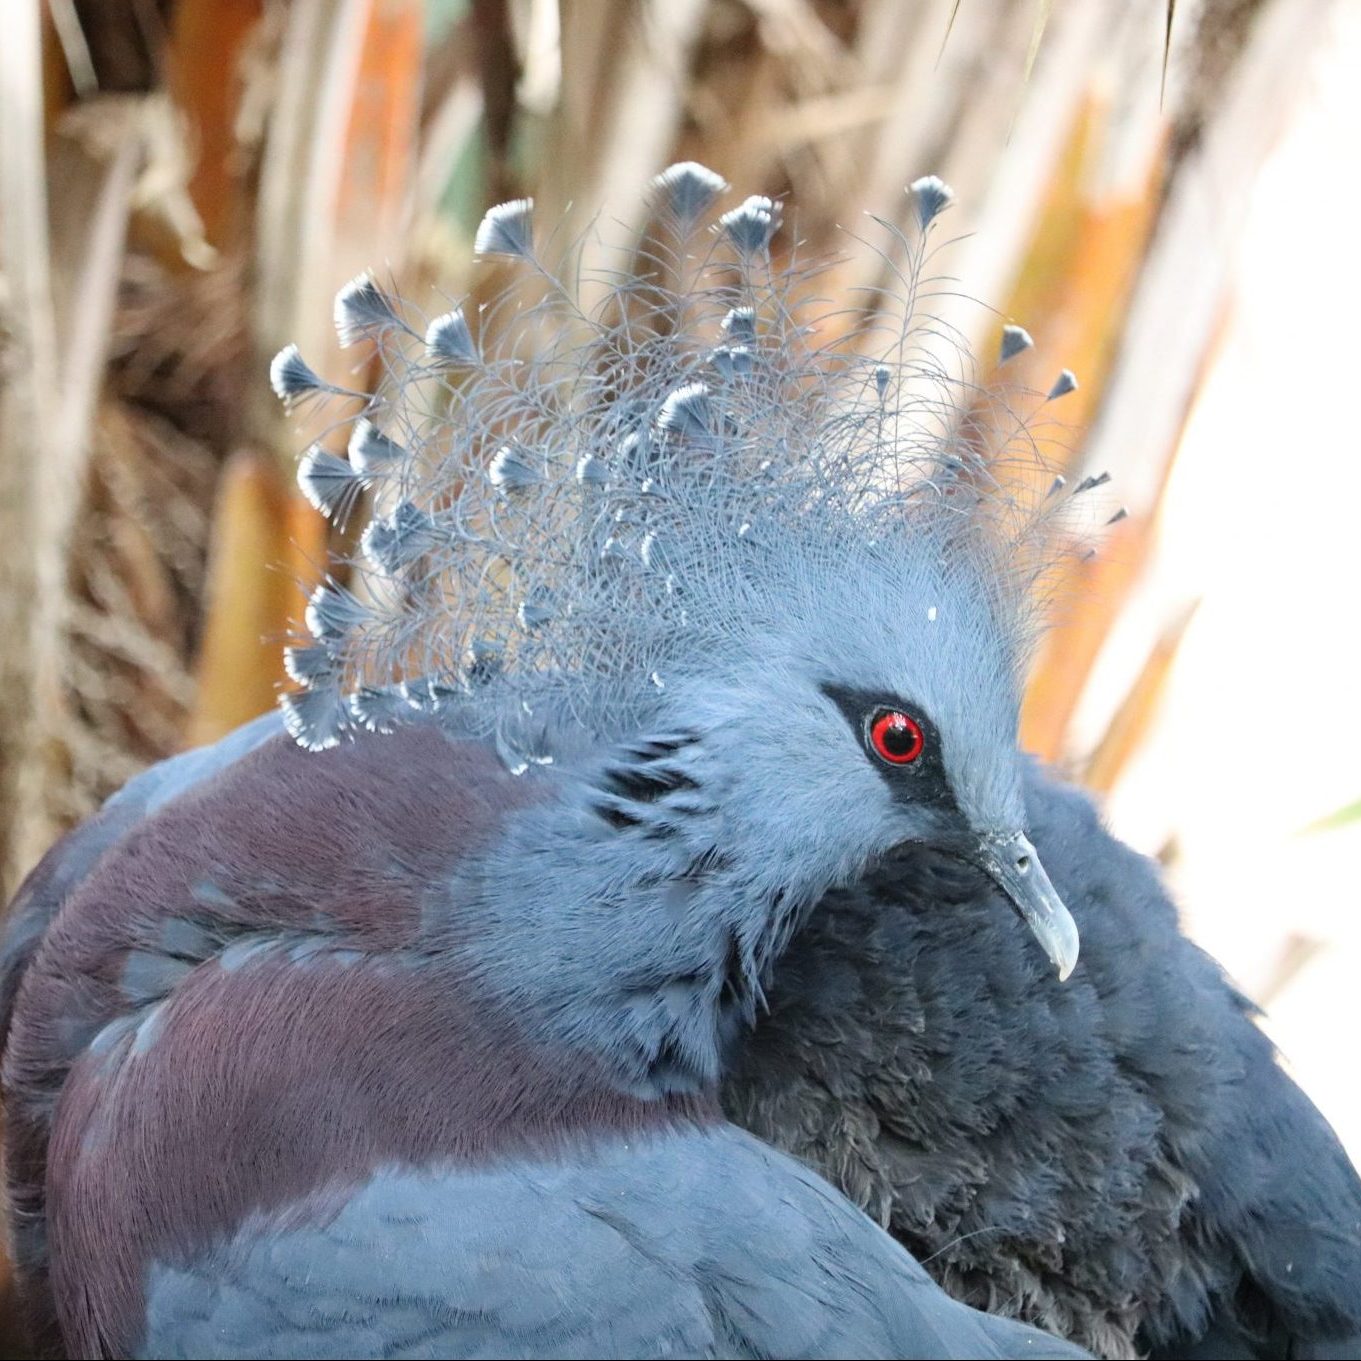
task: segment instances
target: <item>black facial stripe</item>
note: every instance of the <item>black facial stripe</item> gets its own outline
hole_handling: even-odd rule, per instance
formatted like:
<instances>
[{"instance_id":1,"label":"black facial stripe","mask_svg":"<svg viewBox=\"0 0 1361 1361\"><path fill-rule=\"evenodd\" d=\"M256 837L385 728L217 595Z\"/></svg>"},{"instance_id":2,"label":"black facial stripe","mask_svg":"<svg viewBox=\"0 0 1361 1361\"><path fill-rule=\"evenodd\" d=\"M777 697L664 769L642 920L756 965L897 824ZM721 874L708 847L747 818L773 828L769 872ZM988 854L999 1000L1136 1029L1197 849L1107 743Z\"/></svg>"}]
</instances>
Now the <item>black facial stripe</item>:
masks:
<instances>
[{"instance_id":1,"label":"black facial stripe","mask_svg":"<svg viewBox=\"0 0 1361 1361\"><path fill-rule=\"evenodd\" d=\"M696 739L695 732L679 731L638 738L621 746L598 773L592 809L600 819L616 831L652 841L666 841L676 838L685 819L701 819L713 813L712 805L704 798L700 783L682 764L686 750Z\"/></svg>"},{"instance_id":2,"label":"black facial stripe","mask_svg":"<svg viewBox=\"0 0 1361 1361\"><path fill-rule=\"evenodd\" d=\"M828 684L820 687L842 712L866 755L886 782L896 800L913 805L932 805L951 812L958 812L958 805L946 773L940 734L934 723L919 705L900 696ZM921 728L924 739L923 753L915 760L904 765L892 765L879 758L872 748L869 733L874 717L885 709L899 710L911 717Z\"/></svg>"},{"instance_id":3,"label":"black facial stripe","mask_svg":"<svg viewBox=\"0 0 1361 1361\"><path fill-rule=\"evenodd\" d=\"M634 765L614 764L604 771L602 781L604 788L622 798L642 802L655 802L668 793L679 789L698 790L699 784L682 769L676 766L654 763Z\"/></svg>"}]
</instances>

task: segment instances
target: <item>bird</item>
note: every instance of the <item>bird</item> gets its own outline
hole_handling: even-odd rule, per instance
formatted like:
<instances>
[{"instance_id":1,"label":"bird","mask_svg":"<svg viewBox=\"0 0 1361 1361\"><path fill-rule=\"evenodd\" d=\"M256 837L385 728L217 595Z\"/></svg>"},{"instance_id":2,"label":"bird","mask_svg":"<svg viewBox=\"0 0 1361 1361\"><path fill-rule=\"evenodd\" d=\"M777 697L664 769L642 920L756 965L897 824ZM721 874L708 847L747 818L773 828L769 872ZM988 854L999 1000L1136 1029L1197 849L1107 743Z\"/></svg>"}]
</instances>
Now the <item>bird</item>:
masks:
<instances>
[{"instance_id":1,"label":"bird","mask_svg":"<svg viewBox=\"0 0 1361 1361\"><path fill-rule=\"evenodd\" d=\"M727 183L706 167L682 162L653 181L654 234L634 265L598 272L605 301L589 304L537 252L530 200L490 209L473 244L523 271L492 308L418 318L366 273L336 297L338 339L375 348L388 380L373 396L323 379L290 345L271 366L273 387L295 411L316 400L349 409L346 457L319 439L299 462L299 486L336 521L371 506L349 574L316 587L285 663L295 685L273 717L143 775L40 863L14 907L3 956L5 1144L15 1266L42 1342L78 1356L1083 1356L1080 1346L952 1299L889 1233L811 1169L722 1116L720 1083L818 904L914 846L959 859L1000 886L1015 948L1045 962L1037 986L1061 989L1078 962L1077 930L1027 834L1016 692L1057 503L1028 492L949 415L950 374L923 348L918 293L905 289L897 319L829 344L770 249L782 209L760 194L708 221ZM910 187L909 270L918 278L949 188L932 176Z\"/></svg>"}]
</instances>

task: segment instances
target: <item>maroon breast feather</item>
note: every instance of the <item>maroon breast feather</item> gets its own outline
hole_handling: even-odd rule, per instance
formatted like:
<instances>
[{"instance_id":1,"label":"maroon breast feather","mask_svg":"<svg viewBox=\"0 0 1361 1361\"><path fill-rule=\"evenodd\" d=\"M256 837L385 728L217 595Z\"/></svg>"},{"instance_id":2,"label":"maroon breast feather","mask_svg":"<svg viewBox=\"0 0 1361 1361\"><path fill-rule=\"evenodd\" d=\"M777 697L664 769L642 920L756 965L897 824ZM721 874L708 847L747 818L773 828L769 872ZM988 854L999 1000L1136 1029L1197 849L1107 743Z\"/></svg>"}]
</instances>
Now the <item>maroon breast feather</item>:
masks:
<instances>
[{"instance_id":1,"label":"maroon breast feather","mask_svg":"<svg viewBox=\"0 0 1361 1361\"><path fill-rule=\"evenodd\" d=\"M717 1118L706 1099L643 1102L611 1089L585 1059L543 1050L461 975L456 948L458 907L445 888L465 858L495 836L505 816L546 795L542 779L511 777L490 750L423 725L309 755L281 737L135 828L68 899L47 932L21 983L5 1058L8 1174L25 1290L36 1328L50 1336L55 1313L66 1320L63 1343L73 1355L118 1355L137 1345L146 1266L191 1257L253 1212L287 1206L317 1216L378 1165L500 1159L578 1139ZM453 936L430 937L431 918L452 920Z\"/></svg>"}]
</instances>

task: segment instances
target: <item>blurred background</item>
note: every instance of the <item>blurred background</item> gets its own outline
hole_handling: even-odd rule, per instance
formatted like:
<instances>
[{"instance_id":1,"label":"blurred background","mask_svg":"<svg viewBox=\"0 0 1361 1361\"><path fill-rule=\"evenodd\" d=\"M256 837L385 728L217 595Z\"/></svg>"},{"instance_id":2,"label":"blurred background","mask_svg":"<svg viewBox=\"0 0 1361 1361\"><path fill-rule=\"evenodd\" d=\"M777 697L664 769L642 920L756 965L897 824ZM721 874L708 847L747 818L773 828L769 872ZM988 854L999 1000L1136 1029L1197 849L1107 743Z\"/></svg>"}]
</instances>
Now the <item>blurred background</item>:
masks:
<instances>
[{"instance_id":1,"label":"blurred background","mask_svg":"<svg viewBox=\"0 0 1361 1361\"><path fill-rule=\"evenodd\" d=\"M280 413L265 379L269 356L291 339L333 379L363 381L329 332L332 293L367 265L417 301L486 287L471 265L471 233L490 203L533 193L541 225L586 210L638 227L650 175L681 157L712 165L738 190L788 198L783 247L844 252L831 286L874 285L883 263L847 241L871 213L903 222L908 181L935 171L958 191L941 266L984 303L951 319L992 356L1003 318L1025 324L1037 341L1009 376L1043 389L1067 365L1083 384L1058 412L1072 473L1105 472L1129 513L1073 572L1061 621L1037 656L1024 715L1024 741L1102 797L1114 830L1166 864L1190 929L1270 1011L1269 1026L1306 1087L1361 1157L1361 1104L1350 1041L1361 1022L1356 874L1361 861L1361 726L1357 723L1361 465L1350 409L1361 263L1351 199L1361 124L1361 5L1354 0L291 0L5 0L0 49L0 855L5 897L53 839L149 762L215 737L273 704L282 676L278 644L327 551L327 527L293 488L293 462L307 435Z\"/></svg>"}]
</instances>

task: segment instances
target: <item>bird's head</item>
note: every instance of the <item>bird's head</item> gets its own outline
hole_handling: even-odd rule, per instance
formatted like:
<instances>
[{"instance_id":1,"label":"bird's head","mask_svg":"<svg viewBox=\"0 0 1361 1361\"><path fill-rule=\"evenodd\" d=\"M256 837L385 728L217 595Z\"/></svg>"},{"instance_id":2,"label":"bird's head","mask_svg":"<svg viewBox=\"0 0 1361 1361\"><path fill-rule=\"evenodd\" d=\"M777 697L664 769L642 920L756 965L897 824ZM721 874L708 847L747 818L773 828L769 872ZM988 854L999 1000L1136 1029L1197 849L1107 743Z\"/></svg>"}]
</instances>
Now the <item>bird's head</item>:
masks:
<instances>
[{"instance_id":1,"label":"bird's head","mask_svg":"<svg viewBox=\"0 0 1361 1361\"><path fill-rule=\"evenodd\" d=\"M744 621L711 640L705 658L671 684L670 720L701 734L690 764L723 810L723 848L751 877L810 902L831 887L853 881L880 859L925 848L967 861L996 883L1065 979L1079 954L1076 928L1027 836L1017 743L1019 647L1012 603L998 586L996 563L981 565L957 542L946 555L920 528L902 542L810 557L796 546L773 550L758 576L766 589L743 595Z\"/></svg>"},{"instance_id":2,"label":"bird's head","mask_svg":"<svg viewBox=\"0 0 1361 1361\"><path fill-rule=\"evenodd\" d=\"M346 460L318 446L302 460L299 483L317 506L342 520L363 494L376 504L353 569L364 590L322 585L307 608L308 638L289 651L289 673L302 689L284 699L290 730L308 747L332 746L358 727L384 731L419 711L494 742L513 773L582 756L599 777L583 804L590 833L621 832L614 874L644 886L686 874L695 837L715 836L696 853L729 866L732 900L771 906L765 957L818 895L908 847L932 848L971 862L998 883L1064 977L1077 959L1076 931L1025 834L1016 749L1018 676L1053 513L1098 479L1087 478L1065 498L1026 421L967 381L961 337L923 312L931 226L952 195L934 176L910 187L912 232L894 234L891 287L858 323L808 296L809 272L778 267L770 253L780 206L756 195L704 226L726 183L689 162L665 171L651 186L659 241L645 278L610 268L595 276L573 255L561 278L589 278L609 296L585 310L537 255L529 200L491 209L478 232L477 249L523 266L524 295L511 288L476 325L461 307L420 327L368 274L353 280L335 302L341 339L379 345L390 390L368 399L322 380L290 346L274 362L273 383L285 401L362 400ZM999 363L1031 343L1022 328L1006 326ZM1046 401L1076 387L1065 369Z\"/></svg>"}]
</instances>

